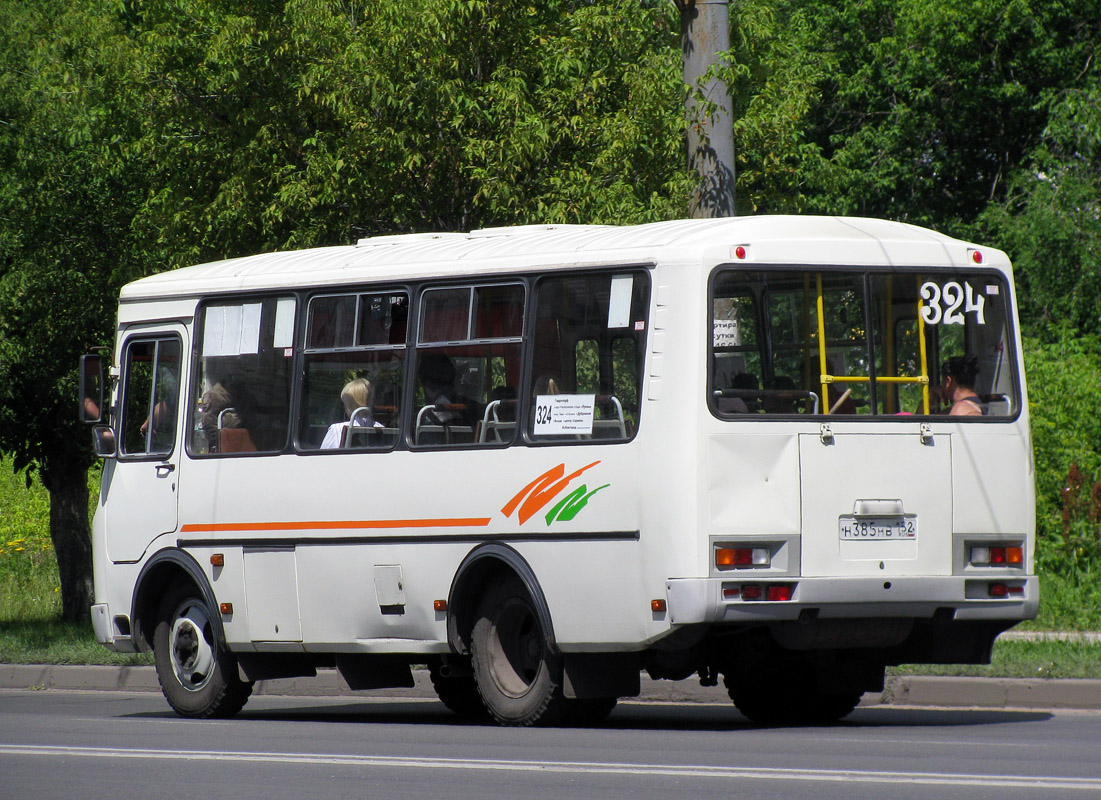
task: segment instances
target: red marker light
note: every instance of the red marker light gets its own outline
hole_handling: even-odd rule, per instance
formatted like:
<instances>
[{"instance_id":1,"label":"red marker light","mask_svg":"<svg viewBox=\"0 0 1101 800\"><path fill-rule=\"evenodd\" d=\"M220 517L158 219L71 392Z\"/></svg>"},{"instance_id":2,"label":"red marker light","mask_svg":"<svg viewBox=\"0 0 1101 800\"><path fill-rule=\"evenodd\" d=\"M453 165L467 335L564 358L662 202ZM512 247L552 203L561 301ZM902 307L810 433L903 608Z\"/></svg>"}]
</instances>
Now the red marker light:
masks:
<instances>
[{"instance_id":1,"label":"red marker light","mask_svg":"<svg viewBox=\"0 0 1101 800\"><path fill-rule=\"evenodd\" d=\"M972 259L974 263L979 264L983 264L983 256L981 251L977 250L972 250Z\"/></svg>"},{"instance_id":2,"label":"red marker light","mask_svg":"<svg viewBox=\"0 0 1101 800\"><path fill-rule=\"evenodd\" d=\"M747 256L747 249L743 246L740 245L735 248L735 254L736 258L740 260L744 260Z\"/></svg>"},{"instance_id":3,"label":"red marker light","mask_svg":"<svg viewBox=\"0 0 1101 800\"><path fill-rule=\"evenodd\" d=\"M774 602L779 602L790 601L792 598L792 587L789 585L780 584L767 586L767 600Z\"/></svg>"}]
</instances>

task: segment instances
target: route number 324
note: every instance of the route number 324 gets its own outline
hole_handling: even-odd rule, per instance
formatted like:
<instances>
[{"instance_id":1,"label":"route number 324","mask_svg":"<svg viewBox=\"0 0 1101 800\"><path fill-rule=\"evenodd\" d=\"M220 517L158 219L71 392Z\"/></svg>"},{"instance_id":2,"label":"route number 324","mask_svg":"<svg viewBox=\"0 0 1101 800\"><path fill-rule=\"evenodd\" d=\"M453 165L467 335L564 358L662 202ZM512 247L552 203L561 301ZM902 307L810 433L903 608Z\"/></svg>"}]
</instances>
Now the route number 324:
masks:
<instances>
[{"instance_id":1,"label":"route number 324","mask_svg":"<svg viewBox=\"0 0 1101 800\"><path fill-rule=\"evenodd\" d=\"M969 282L960 283L955 281L946 282L942 285L927 280L920 288L920 293L924 302L921 311L924 322L930 325L963 325L965 321L965 314L974 313L977 324L985 324L985 296L976 293Z\"/></svg>"}]
</instances>

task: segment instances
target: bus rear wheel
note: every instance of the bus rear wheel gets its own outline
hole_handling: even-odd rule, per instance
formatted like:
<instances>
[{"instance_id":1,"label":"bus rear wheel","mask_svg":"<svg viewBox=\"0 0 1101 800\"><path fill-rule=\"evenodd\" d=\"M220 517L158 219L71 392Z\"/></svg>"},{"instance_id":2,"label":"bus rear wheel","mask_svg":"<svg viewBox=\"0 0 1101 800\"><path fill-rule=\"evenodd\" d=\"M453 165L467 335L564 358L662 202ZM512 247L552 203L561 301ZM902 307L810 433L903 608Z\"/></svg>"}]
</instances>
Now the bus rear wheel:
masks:
<instances>
[{"instance_id":1,"label":"bus rear wheel","mask_svg":"<svg viewBox=\"0 0 1101 800\"><path fill-rule=\"evenodd\" d=\"M863 691L824 692L814 686L813 675L808 678L802 675L795 681L762 679L752 680L738 680L728 676L723 679L732 700L739 711L753 722L765 725L800 725L831 724L845 717L855 709L863 695Z\"/></svg>"},{"instance_id":2,"label":"bus rear wheel","mask_svg":"<svg viewBox=\"0 0 1101 800\"><path fill-rule=\"evenodd\" d=\"M488 715L474 678L470 675L448 675L437 665L429 665L430 680L439 699L449 710L458 715L470 719L486 719Z\"/></svg>"},{"instance_id":3,"label":"bus rear wheel","mask_svg":"<svg viewBox=\"0 0 1101 800\"><path fill-rule=\"evenodd\" d=\"M471 649L474 678L487 711L501 725L524 726L557 722L567 712L567 704L561 690L561 661L549 648L536 610L527 591L518 579L508 578L490 588L481 599L471 637Z\"/></svg>"},{"instance_id":4,"label":"bus rear wheel","mask_svg":"<svg viewBox=\"0 0 1101 800\"><path fill-rule=\"evenodd\" d=\"M181 716L195 718L228 717L239 712L251 694L252 684L239 678L235 659L218 639L212 621L211 611L197 589L192 584L176 584L165 595L160 604L154 636L154 652L157 675L164 695L172 708Z\"/></svg>"}]
</instances>

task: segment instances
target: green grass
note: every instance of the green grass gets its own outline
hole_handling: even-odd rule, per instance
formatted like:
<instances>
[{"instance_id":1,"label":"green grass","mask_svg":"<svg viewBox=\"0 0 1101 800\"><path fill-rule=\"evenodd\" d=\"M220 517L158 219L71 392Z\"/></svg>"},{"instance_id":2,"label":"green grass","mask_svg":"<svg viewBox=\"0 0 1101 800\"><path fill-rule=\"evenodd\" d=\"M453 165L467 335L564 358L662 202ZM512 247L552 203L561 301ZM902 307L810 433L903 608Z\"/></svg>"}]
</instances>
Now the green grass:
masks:
<instances>
[{"instance_id":1,"label":"green grass","mask_svg":"<svg viewBox=\"0 0 1101 800\"><path fill-rule=\"evenodd\" d=\"M1082 642L1065 642L997 641L994 647L991 665L905 665L887 670L890 675L902 675L965 676L999 678L1080 678L1101 679L1101 645Z\"/></svg>"},{"instance_id":2,"label":"green grass","mask_svg":"<svg viewBox=\"0 0 1101 800\"><path fill-rule=\"evenodd\" d=\"M93 664L111 664L128 665L153 663L149 654L118 654L108 651L95 641L90 621L71 623L61 621L61 601L58 571L48 527L49 508L47 491L35 480L28 489L23 473L13 474L6 463L0 462L0 663ZM88 476L93 501L98 489L98 471Z\"/></svg>"},{"instance_id":3,"label":"green grass","mask_svg":"<svg viewBox=\"0 0 1101 800\"><path fill-rule=\"evenodd\" d=\"M1041 573L1041 601L1038 619L1019 624L1019 630L1092 631L1101 631L1101 575L1094 573L1079 574L1068 577L1052 573Z\"/></svg>"},{"instance_id":4,"label":"green grass","mask_svg":"<svg viewBox=\"0 0 1101 800\"><path fill-rule=\"evenodd\" d=\"M114 654L95 643L90 622L66 623L60 620L61 603L57 568L48 529L48 496L36 480L28 490L23 474L13 475L7 462L0 462L0 663L99 664L152 664L150 655ZM895 674L968 675L996 677L1101 678L1101 646L1075 642L997 642L990 666L910 665L891 670ZM1046 573L1041 576L1041 606L1039 619L1022 624L1018 629L1085 631L1101 631L1101 581L1095 574L1069 578ZM93 504L98 488L98 472L91 473L89 480Z\"/></svg>"},{"instance_id":5,"label":"green grass","mask_svg":"<svg viewBox=\"0 0 1101 800\"><path fill-rule=\"evenodd\" d=\"M17 621L45 621L58 618L61 610L60 588L56 562L48 528L49 507L47 491L36 481L27 489L24 475L11 472L8 462L0 462L0 624Z\"/></svg>"},{"instance_id":6,"label":"green grass","mask_svg":"<svg viewBox=\"0 0 1101 800\"><path fill-rule=\"evenodd\" d=\"M111 652L95 641L91 623L70 623L55 619L20 622L0 622L0 663L19 664L58 664L73 665L84 664L133 666L153 664L151 654L128 654Z\"/></svg>"}]
</instances>

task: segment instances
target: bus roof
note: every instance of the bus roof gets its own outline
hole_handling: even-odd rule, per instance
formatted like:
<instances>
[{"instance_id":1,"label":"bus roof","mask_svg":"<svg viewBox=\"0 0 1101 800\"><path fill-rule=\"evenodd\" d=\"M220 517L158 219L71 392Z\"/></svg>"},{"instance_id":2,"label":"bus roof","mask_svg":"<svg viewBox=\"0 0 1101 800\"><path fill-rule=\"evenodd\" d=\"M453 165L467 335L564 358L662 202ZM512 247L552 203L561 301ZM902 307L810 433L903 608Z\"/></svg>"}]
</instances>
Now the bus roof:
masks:
<instances>
[{"instance_id":1,"label":"bus roof","mask_svg":"<svg viewBox=\"0 0 1101 800\"><path fill-rule=\"evenodd\" d=\"M630 226L594 225L531 225L477 230L467 233L423 233L365 238L353 245L268 253L202 264L156 274L125 285L120 295L123 302L228 292L252 291L491 273L500 270L519 271L605 265L692 262L710 265L735 261L734 247L745 246L745 263L920 267L975 267L970 255L977 247L910 224L865 218L806 216L748 216L731 218L670 221ZM992 248L982 248L983 266L1008 267L1006 255Z\"/></svg>"}]
</instances>

